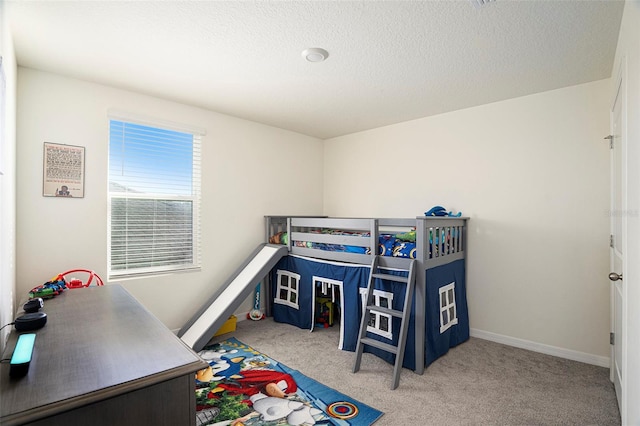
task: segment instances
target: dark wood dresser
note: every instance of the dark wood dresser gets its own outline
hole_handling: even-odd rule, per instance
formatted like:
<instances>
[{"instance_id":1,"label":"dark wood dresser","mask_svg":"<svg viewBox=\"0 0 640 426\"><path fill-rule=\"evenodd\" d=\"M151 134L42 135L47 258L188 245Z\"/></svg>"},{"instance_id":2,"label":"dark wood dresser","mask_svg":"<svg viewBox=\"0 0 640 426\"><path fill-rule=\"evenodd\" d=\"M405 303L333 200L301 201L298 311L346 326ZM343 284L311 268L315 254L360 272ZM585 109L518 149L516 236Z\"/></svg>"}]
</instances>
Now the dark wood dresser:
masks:
<instances>
[{"instance_id":1,"label":"dark wood dresser","mask_svg":"<svg viewBox=\"0 0 640 426\"><path fill-rule=\"evenodd\" d=\"M119 285L105 286L68 290L52 299L46 300L42 311L47 313L48 321L43 328L30 332L36 334L33 356L27 376L10 379L8 362L0 364L0 424L8 426L13 425L128 425L195 425L195 391L194 372L208 365ZM19 334L14 330L10 336L3 358L10 358Z\"/></svg>"}]
</instances>

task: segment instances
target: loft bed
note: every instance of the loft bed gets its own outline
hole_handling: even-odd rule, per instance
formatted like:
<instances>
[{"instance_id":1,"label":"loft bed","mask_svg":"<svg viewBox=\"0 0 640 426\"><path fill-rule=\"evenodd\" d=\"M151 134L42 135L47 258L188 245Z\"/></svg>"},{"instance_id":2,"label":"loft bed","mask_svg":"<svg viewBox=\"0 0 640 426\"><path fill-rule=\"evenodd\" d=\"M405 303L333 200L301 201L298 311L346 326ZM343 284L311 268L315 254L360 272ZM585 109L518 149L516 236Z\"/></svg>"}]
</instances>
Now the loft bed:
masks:
<instances>
[{"instance_id":1,"label":"loft bed","mask_svg":"<svg viewBox=\"0 0 640 426\"><path fill-rule=\"evenodd\" d=\"M288 246L288 253L275 266L265 281L267 298L267 314L275 320L310 329L339 322L340 330L339 349L355 351L370 267L374 254L417 261L415 290L412 303L403 366L422 374L426 366L455 346L469 339L469 325L466 296L466 277L465 273L467 218L425 217L393 219L387 218L342 218L295 216L266 216L266 242ZM371 313L366 334L377 340L397 345L400 323L381 313ZM404 287L377 280L374 286L374 296L378 306L402 309ZM395 356L374 347L365 347L365 352L370 352L393 364ZM390 270L390 274L402 275L403 272Z\"/></svg>"}]
</instances>

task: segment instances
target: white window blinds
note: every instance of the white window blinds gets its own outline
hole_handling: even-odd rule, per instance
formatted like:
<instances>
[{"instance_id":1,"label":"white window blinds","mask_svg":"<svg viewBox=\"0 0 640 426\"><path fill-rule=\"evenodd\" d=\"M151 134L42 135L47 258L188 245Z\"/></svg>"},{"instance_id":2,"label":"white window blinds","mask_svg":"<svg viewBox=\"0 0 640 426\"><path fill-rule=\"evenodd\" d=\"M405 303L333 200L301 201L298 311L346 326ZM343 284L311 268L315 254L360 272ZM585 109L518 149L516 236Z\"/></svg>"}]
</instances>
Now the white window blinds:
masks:
<instances>
[{"instance_id":1,"label":"white window blinds","mask_svg":"<svg viewBox=\"0 0 640 426\"><path fill-rule=\"evenodd\" d=\"M117 120L110 120L109 163L109 241L108 254L109 278L118 278L200 268L199 246L200 242L200 182L201 178L200 153L201 138L199 134L173 130Z\"/></svg>"}]
</instances>

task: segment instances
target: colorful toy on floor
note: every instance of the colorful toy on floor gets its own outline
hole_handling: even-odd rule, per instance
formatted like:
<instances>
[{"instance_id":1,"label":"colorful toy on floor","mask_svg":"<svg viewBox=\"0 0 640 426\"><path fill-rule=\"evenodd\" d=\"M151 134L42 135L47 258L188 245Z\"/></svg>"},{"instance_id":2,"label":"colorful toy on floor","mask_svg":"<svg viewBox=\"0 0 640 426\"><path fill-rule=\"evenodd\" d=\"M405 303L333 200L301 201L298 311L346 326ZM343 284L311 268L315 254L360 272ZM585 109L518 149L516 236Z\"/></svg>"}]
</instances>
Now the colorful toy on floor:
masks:
<instances>
[{"instance_id":1,"label":"colorful toy on floor","mask_svg":"<svg viewBox=\"0 0 640 426\"><path fill-rule=\"evenodd\" d=\"M334 325L334 317L333 310L334 304L330 298L316 297L316 307L317 311L315 323L315 326L321 328L326 328L330 327Z\"/></svg>"},{"instance_id":2,"label":"colorful toy on floor","mask_svg":"<svg viewBox=\"0 0 640 426\"><path fill-rule=\"evenodd\" d=\"M260 295L261 291L260 287L261 285L259 282L255 289L254 296L254 308L247 314L247 318L252 320L257 321L265 318L265 314L260 310Z\"/></svg>"}]
</instances>

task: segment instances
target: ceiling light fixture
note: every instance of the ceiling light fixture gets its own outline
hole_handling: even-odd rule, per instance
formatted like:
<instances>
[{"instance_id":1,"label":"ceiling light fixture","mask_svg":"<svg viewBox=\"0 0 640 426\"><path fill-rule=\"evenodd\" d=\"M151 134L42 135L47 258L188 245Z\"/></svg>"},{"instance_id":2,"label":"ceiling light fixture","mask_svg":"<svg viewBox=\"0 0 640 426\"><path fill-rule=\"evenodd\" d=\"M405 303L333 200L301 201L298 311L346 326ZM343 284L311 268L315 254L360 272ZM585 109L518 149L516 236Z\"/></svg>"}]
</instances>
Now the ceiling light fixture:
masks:
<instances>
[{"instance_id":1,"label":"ceiling light fixture","mask_svg":"<svg viewBox=\"0 0 640 426\"><path fill-rule=\"evenodd\" d=\"M324 49L320 48L309 48L302 51L302 55L307 61L312 62L321 62L325 60L330 54Z\"/></svg>"},{"instance_id":2,"label":"ceiling light fixture","mask_svg":"<svg viewBox=\"0 0 640 426\"><path fill-rule=\"evenodd\" d=\"M488 4L489 3L496 1L494 0L471 0L471 2L475 8L480 8Z\"/></svg>"}]
</instances>

